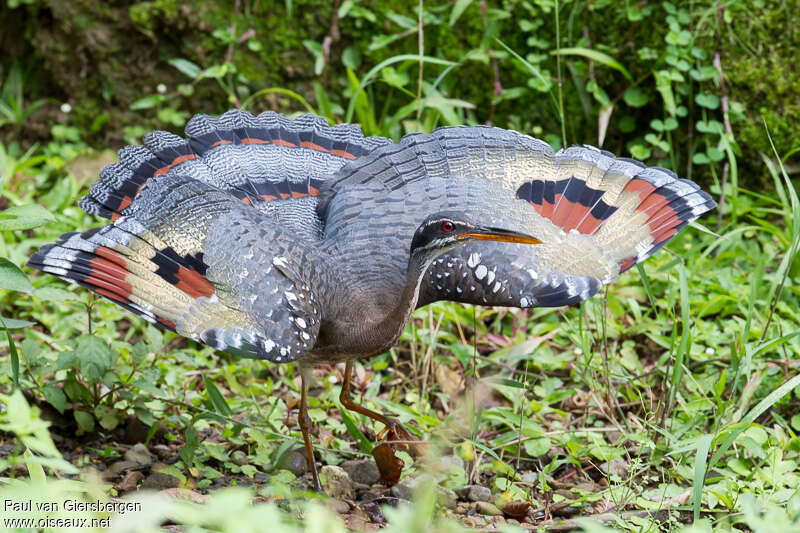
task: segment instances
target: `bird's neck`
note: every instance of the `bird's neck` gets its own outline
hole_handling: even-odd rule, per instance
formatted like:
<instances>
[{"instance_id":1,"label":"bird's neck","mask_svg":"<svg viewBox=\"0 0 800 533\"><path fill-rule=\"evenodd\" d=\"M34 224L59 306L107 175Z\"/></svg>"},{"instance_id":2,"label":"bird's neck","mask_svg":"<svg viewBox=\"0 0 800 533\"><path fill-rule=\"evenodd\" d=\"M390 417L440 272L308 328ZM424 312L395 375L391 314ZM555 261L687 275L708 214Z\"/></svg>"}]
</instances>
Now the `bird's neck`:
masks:
<instances>
[{"instance_id":1,"label":"bird's neck","mask_svg":"<svg viewBox=\"0 0 800 533\"><path fill-rule=\"evenodd\" d=\"M402 291L389 312L382 317L376 319L372 327L379 332L393 343L402 332L411 315L415 309L418 299L420 287L424 274L434 257L427 258L412 254L409 262L404 285Z\"/></svg>"},{"instance_id":2,"label":"bird's neck","mask_svg":"<svg viewBox=\"0 0 800 533\"><path fill-rule=\"evenodd\" d=\"M412 255L409 261L404 283L402 287L386 287L385 292L373 293L370 302L353 301L338 310L338 318L323 324L320 340L315 348L315 352L320 355L353 358L368 357L382 353L392 346L402 332L411 314L415 309L422 277L431 260Z\"/></svg>"}]
</instances>

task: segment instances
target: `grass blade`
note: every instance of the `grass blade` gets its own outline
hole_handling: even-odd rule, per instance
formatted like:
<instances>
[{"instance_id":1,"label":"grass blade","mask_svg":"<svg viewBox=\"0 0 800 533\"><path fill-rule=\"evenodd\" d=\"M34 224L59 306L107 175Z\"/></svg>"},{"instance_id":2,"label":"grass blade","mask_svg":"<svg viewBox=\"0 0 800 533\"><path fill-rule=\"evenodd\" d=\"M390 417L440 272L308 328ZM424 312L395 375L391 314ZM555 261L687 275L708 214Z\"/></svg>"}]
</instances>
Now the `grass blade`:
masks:
<instances>
[{"instance_id":1,"label":"grass blade","mask_svg":"<svg viewBox=\"0 0 800 533\"><path fill-rule=\"evenodd\" d=\"M343 422L351 436L355 441L359 449L367 453L371 453L373 448L373 443L365 436L347 410L342 405L337 402Z\"/></svg>"},{"instance_id":2,"label":"grass blade","mask_svg":"<svg viewBox=\"0 0 800 533\"><path fill-rule=\"evenodd\" d=\"M215 410L220 414L226 417L231 417L233 414L224 397L212 381L208 380L204 374L203 376L203 381L210 401Z\"/></svg>"},{"instance_id":3,"label":"grass blade","mask_svg":"<svg viewBox=\"0 0 800 533\"><path fill-rule=\"evenodd\" d=\"M712 469L719 461L731 446L739 435L745 430L762 414L795 388L800 385L800 375L796 375L772 392L747 413L740 424L734 429L731 432L713 455L708 464L708 469Z\"/></svg>"},{"instance_id":4,"label":"grass blade","mask_svg":"<svg viewBox=\"0 0 800 533\"><path fill-rule=\"evenodd\" d=\"M19 355L11 334L9 329L6 324L5 320L0 317L0 322L2 324L5 331L9 345L9 352L12 371L12 377L15 391L19 389Z\"/></svg>"},{"instance_id":5,"label":"grass blade","mask_svg":"<svg viewBox=\"0 0 800 533\"><path fill-rule=\"evenodd\" d=\"M622 73L629 81L634 82L633 78L629 71L620 63L610 56L602 52L596 50L578 47L574 47L572 48L563 48L551 51L551 55L575 55L584 57L609 67Z\"/></svg>"},{"instance_id":6,"label":"grass blade","mask_svg":"<svg viewBox=\"0 0 800 533\"><path fill-rule=\"evenodd\" d=\"M421 56L417 54L403 54L388 58L369 70L362 79L350 98L344 122L348 123L352 122L357 98L361 93L373 80L382 69L393 64L408 61L417 61L427 63L449 66L457 65L457 63L450 61L427 56Z\"/></svg>"},{"instance_id":7,"label":"grass blade","mask_svg":"<svg viewBox=\"0 0 800 533\"><path fill-rule=\"evenodd\" d=\"M713 435L704 435L699 440L697 446L697 453L695 458L694 471L692 500L693 502L693 521L696 522L699 520L702 492L705 480L705 476L707 471L707 463L708 455L713 438Z\"/></svg>"},{"instance_id":8,"label":"grass blade","mask_svg":"<svg viewBox=\"0 0 800 533\"><path fill-rule=\"evenodd\" d=\"M681 263L678 268L679 278L679 296L681 308L681 340L677 350L670 385L669 399L666 413L670 412L674 404L677 391L683 376L683 366L684 360L689 351L691 345L690 330L690 306L688 292L688 281L685 265Z\"/></svg>"}]
</instances>

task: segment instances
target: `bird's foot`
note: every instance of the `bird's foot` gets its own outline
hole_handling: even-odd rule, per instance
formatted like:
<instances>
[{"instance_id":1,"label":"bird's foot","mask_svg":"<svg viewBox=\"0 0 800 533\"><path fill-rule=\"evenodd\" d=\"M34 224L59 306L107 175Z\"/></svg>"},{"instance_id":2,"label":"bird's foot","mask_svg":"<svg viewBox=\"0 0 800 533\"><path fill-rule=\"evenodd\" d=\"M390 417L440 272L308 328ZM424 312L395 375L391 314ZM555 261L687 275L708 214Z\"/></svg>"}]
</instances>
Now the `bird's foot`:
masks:
<instances>
[{"instance_id":1,"label":"bird's foot","mask_svg":"<svg viewBox=\"0 0 800 533\"><path fill-rule=\"evenodd\" d=\"M411 455L416 458L422 455L423 451L420 441L412 436L412 435L401 423L394 419L388 419L387 423L384 428L377 436L377 440L385 439L387 443L394 445L403 450L408 450Z\"/></svg>"}]
</instances>

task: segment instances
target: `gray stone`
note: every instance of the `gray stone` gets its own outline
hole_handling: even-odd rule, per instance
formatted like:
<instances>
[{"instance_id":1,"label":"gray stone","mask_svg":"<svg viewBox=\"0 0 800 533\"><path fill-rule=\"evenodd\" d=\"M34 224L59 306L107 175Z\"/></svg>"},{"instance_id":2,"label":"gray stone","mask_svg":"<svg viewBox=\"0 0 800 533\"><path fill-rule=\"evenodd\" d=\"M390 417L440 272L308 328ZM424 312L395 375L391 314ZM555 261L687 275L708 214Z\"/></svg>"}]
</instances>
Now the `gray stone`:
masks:
<instances>
[{"instance_id":1,"label":"gray stone","mask_svg":"<svg viewBox=\"0 0 800 533\"><path fill-rule=\"evenodd\" d=\"M231 459L233 463L239 466L243 466L248 464L248 458L246 454L240 450L236 450L231 454Z\"/></svg>"},{"instance_id":2,"label":"gray stone","mask_svg":"<svg viewBox=\"0 0 800 533\"><path fill-rule=\"evenodd\" d=\"M467 501L478 502L486 502L490 500L492 495L491 491L489 488L479 485L468 485L456 491L460 498Z\"/></svg>"},{"instance_id":3,"label":"gray stone","mask_svg":"<svg viewBox=\"0 0 800 533\"><path fill-rule=\"evenodd\" d=\"M457 509L457 501L458 499L456 493L451 489L446 487L438 486L436 487L437 495L437 502L442 506L448 509L453 510Z\"/></svg>"},{"instance_id":4,"label":"gray stone","mask_svg":"<svg viewBox=\"0 0 800 533\"><path fill-rule=\"evenodd\" d=\"M284 454L280 459L278 463L278 468L281 469L288 470L297 476L300 476L308 470L308 463L303 453L297 450L293 450Z\"/></svg>"},{"instance_id":5,"label":"gray stone","mask_svg":"<svg viewBox=\"0 0 800 533\"><path fill-rule=\"evenodd\" d=\"M450 455L446 456L442 456L439 461L439 469L443 472L447 472L453 469L464 470L465 466L464 460L460 457L456 455Z\"/></svg>"},{"instance_id":6,"label":"gray stone","mask_svg":"<svg viewBox=\"0 0 800 533\"><path fill-rule=\"evenodd\" d=\"M146 446L142 443L138 443L126 451L124 457L126 461L130 461L140 465L147 465L151 464L153 460L152 456Z\"/></svg>"},{"instance_id":7,"label":"gray stone","mask_svg":"<svg viewBox=\"0 0 800 533\"><path fill-rule=\"evenodd\" d=\"M391 492L395 497L410 501L413 499L414 493L420 482L420 478L415 478L407 475L391 488ZM427 481L431 481L429 477Z\"/></svg>"},{"instance_id":8,"label":"gray stone","mask_svg":"<svg viewBox=\"0 0 800 533\"><path fill-rule=\"evenodd\" d=\"M326 502L326 506L333 512L340 514L347 514L350 510L350 505L345 501L332 498Z\"/></svg>"},{"instance_id":9,"label":"gray stone","mask_svg":"<svg viewBox=\"0 0 800 533\"><path fill-rule=\"evenodd\" d=\"M368 485L376 484L380 479L380 473L374 459L364 459L362 460L349 460L342 463L341 466L348 474L351 480L357 483Z\"/></svg>"},{"instance_id":10,"label":"gray stone","mask_svg":"<svg viewBox=\"0 0 800 533\"><path fill-rule=\"evenodd\" d=\"M176 454L171 447L163 444L156 444L152 446L153 451L155 452L159 459L164 460L175 456Z\"/></svg>"},{"instance_id":11,"label":"gray stone","mask_svg":"<svg viewBox=\"0 0 800 533\"><path fill-rule=\"evenodd\" d=\"M432 484L436 481L429 475L424 475L414 478L408 476L402 479L399 483L392 487L391 492L396 497L407 500L412 501L418 488L424 484ZM436 485L436 496L438 504L448 509L457 509L457 494L451 489Z\"/></svg>"},{"instance_id":12,"label":"gray stone","mask_svg":"<svg viewBox=\"0 0 800 533\"><path fill-rule=\"evenodd\" d=\"M615 475L621 478L625 478L628 472L629 466L628 462L621 458L615 458L608 462L603 463L597 468L607 476Z\"/></svg>"},{"instance_id":13,"label":"gray stone","mask_svg":"<svg viewBox=\"0 0 800 533\"><path fill-rule=\"evenodd\" d=\"M339 499L355 499L355 487L353 482L344 469L338 466L328 465L324 465L320 471L321 478L324 478L324 490L326 494L332 498Z\"/></svg>"},{"instance_id":14,"label":"gray stone","mask_svg":"<svg viewBox=\"0 0 800 533\"><path fill-rule=\"evenodd\" d=\"M479 514L491 516L502 515L502 513L500 509L492 503L480 501L476 503L476 510Z\"/></svg>"}]
</instances>

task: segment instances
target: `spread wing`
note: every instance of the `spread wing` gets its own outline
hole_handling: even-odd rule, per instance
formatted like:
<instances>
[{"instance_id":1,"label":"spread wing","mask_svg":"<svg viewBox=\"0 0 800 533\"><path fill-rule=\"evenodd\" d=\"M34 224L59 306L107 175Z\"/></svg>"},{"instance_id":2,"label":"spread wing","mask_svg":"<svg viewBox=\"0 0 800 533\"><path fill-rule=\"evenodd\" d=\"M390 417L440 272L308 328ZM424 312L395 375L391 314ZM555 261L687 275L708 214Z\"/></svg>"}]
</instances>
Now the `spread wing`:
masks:
<instances>
[{"instance_id":1,"label":"spread wing","mask_svg":"<svg viewBox=\"0 0 800 533\"><path fill-rule=\"evenodd\" d=\"M374 227L373 243L389 242L386 260L379 265L364 265L362 276L378 278L405 272L411 238L418 225L428 214L447 209L462 209L482 213L485 220L537 236L544 244L533 247L501 243L474 242L441 256L428 268L420 290L419 306L442 299L481 304L524 307L565 305L585 300L630 267L652 255L688 223L716 205L694 182L678 178L671 172L589 147L572 147L555 153L545 142L511 131L488 127L446 127L429 134L406 135L397 145L383 146L341 168L334 177L323 184L318 211L325 222L325 237L342 239L352 227Z\"/></svg>"},{"instance_id":2,"label":"spread wing","mask_svg":"<svg viewBox=\"0 0 800 533\"><path fill-rule=\"evenodd\" d=\"M86 287L155 323L218 349L239 355L283 362L300 358L313 346L319 329L319 311L314 293L304 279L307 272L295 267L289 251L290 241L269 218L218 189L190 178L151 181L140 192L136 200L110 226L62 236L59 242L44 247L32 256L28 265Z\"/></svg>"},{"instance_id":3,"label":"spread wing","mask_svg":"<svg viewBox=\"0 0 800 533\"><path fill-rule=\"evenodd\" d=\"M328 126L322 118L305 115L293 120L272 112L255 117L244 111L230 111L218 119L199 114L187 124L188 140L166 132L152 132L145 137L145 146L129 146L120 151L120 162L108 165L80 204L87 212L109 218L113 224L84 232L63 235L59 242L44 247L32 256L28 265L82 285L157 324L227 352L285 362L303 357L317 339L320 312L314 282L333 273L317 273L312 244L322 227L315 210L320 183L346 162L390 141L380 138L365 138L357 126Z\"/></svg>"}]
</instances>

